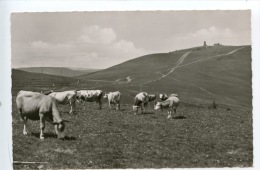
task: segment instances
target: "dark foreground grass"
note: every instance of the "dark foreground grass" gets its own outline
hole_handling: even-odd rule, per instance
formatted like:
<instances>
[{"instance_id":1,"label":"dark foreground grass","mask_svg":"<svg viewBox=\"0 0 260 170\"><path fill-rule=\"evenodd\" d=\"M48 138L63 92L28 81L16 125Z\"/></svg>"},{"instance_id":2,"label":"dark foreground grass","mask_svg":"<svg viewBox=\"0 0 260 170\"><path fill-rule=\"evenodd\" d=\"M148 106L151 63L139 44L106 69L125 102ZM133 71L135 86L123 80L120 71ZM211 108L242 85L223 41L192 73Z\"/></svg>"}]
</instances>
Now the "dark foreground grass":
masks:
<instances>
[{"instance_id":1,"label":"dark foreground grass","mask_svg":"<svg viewBox=\"0 0 260 170\"><path fill-rule=\"evenodd\" d=\"M46 164L15 164L14 169L61 168L154 168L207 167L251 167L253 163L252 126L252 115L250 111L245 111L232 109L228 111L223 107L216 110L210 110L206 107L184 104L181 105L175 118L171 120L166 120L167 112L154 112L150 106L148 113L135 115L131 111L131 105L123 104L121 111L110 110L105 103L103 110L99 110L96 103L88 104L84 111L81 105L77 105L78 116L67 115L68 106L61 106L60 108L63 112L62 116L72 122L66 124L67 132L67 136L65 141L58 140L54 133L54 129L51 124L46 124L46 140L39 140L39 122L29 122L29 127L30 135L26 136L22 134L23 125L16 111L15 102L13 108L13 157L14 161L32 161L49 162Z\"/></svg>"}]
</instances>

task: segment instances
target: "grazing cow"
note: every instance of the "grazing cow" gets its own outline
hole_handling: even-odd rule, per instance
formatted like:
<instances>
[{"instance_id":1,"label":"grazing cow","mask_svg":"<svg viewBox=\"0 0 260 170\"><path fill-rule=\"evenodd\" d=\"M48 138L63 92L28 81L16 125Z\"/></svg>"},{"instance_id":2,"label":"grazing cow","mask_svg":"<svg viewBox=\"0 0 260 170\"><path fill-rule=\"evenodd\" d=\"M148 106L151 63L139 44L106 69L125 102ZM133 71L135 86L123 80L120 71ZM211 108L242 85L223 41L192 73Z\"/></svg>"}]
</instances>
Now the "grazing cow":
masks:
<instances>
[{"instance_id":1,"label":"grazing cow","mask_svg":"<svg viewBox=\"0 0 260 170\"><path fill-rule=\"evenodd\" d=\"M179 106L179 101L178 97L172 96L170 97L166 100L161 102L157 102L157 104L156 104L154 109L157 110L161 109L162 111L165 107L168 111L168 115L167 119L172 118L172 111L173 109L175 114L176 114L178 106Z\"/></svg>"},{"instance_id":2,"label":"grazing cow","mask_svg":"<svg viewBox=\"0 0 260 170\"><path fill-rule=\"evenodd\" d=\"M139 107L141 106L141 109L142 113L145 112L147 106L149 101L149 97L147 93L143 92L142 92L138 94L137 94L134 99L134 103L133 108L134 114L137 114L138 112Z\"/></svg>"},{"instance_id":3,"label":"grazing cow","mask_svg":"<svg viewBox=\"0 0 260 170\"><path fill-rule=\"evenodd\" d=\"M24 125L23 134L27 136L27 127L26 129L27 121L28 119L33 120L40 120L40 139L44 139L45 120L55 125L55 129L57 136L57 137L61 139L65 137L65 120L62 120L61 116L57 108L56 100L51 97L37 92L25 91L20 91L17 96L16 101L18 111L23 121Z\"/></svg>"},{"instance_id":4,"label":"grazing cow","mask_svg":"<svg viewBox=\"0 0 260 170\"><path fill-rule=\"evenodd\" d=\"M161 101L165 101L166 100L170 97L173 96L178 97L178 94L171 94L168 96L165 94L159 94L159 99L160 97Z\"/></svg>"},{"instance_id":5,"label":"grazing cow","mask_svg":"<svg viewBox=\"0 0 260 170\"><path fill-rule=\"evenodd\" d=\"M81 102L82 103L84 101L90 102L94 102L99 103L100 110L102 107L102 101L101 101L103 93L101 90L80 90L78 91L77 92L77 100Z\"/></svg>"},{"instance_id":6,"label":"grazing cow","mask_svg":"<svg viewBox=\"0 0 260 170\"><path fill-rule=\"evenodd\" d=\"M105 98L109 99L108 100L109 107L111 108L111 104L117 105L116 106L116 110L119 110L120 108L120 101L121 93L118 91L114 92L110 92L107 94L105 94L103 98L107 99Z\"/></svg>"},{"instance_id":7,"label":"grazing cow","mask_svg":"<svg viewBox=\"0 0 260 170\"><path fill-rule=\"evenodd\" d=\"M76 105L75 107L76 96L77 92L74 90L70 90L72 91L55 92L50 93L49 96L53 97L57 102L59 104L65 105L69 103L71 108L69 113L71 114L74 113L75 115L75 111Z\"/></svg>"}]
</instances>

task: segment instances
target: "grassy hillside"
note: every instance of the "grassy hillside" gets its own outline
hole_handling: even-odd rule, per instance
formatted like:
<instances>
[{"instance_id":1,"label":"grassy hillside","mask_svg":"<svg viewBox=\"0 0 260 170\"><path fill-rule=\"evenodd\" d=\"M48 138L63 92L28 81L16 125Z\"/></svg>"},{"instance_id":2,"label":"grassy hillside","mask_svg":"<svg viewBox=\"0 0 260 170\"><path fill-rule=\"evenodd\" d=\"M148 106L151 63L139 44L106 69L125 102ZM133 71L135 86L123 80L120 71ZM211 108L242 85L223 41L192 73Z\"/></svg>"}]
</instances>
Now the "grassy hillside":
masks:
<instances>
[{"instance_id":1,"label":"grassy hillside","mask_svg":"<svg viewBox=\"0 0 260 170\"><path fill-rule=\"evenodd\" d=\"M115 80L123 78L126 78L127 76L131 76L143 74L149 74L154 71L166 69L174 63L176 63L179 58L185 52L182 52L178 53L161 53L148 55L131 60L125 62L107 69L103 70L87 75L79 76L79 78L86 79L94 79L111 80Z\"/></svg>"},{"instance_id":2,"label":"grassy hillside","mask_svg":"<svg viewBox=\"0 0 260 170\"><path fill-rule=\"evenodd\" d=\"M76 79L66 77L50 75L46 74L36 73L30 73L28 72L15 69L12 69L12 91L16 94L19 90L38 91L44 90L57 89L68 86L68 85L72 83L76 84Z\"/></svg>"},{"instance_id":3,"label":"grassy hillside","mask_svg":"<svg viewBox=\"0 0 260 170\"><path fill-rule=\"evenodd\" d=\"M12 91L15 95L21 90L35 91L50 90L59 91L75 89L87 89L92 87L99 86L99 82L93 81L87 81L81 80L77 78L72 78L68 77L51 75L47 74L36 73L32 73L20 70L14 69L12 69ZM108 84L108 82L103 82L104 85ZM79 85L78 83L79 80Z\"/></svg>"},{"instance_id":4,"label":"grassy hillside","mask_svg":"<svg viewBox=\"0 0 260 170\"><path fill-rule=\"evenodd\" d=\"M79 78L86 80L107 80L114 81L109 85L105 85L99 88L105 90L118 90L123 91L127 98L141 91L146 91L150 93L179 93L181 100L185 102L196 103L212 103L213 99L218 103L239 107L243 107L251 109L252 105L252 94L251 81L252 77L251 72L251 46L211 46L204 50L196 48L185 50L181 50L169 53L153 54L134 59L104 70L80 77Z\"/></svg>"},{"instance_id":5,"label":"grassy hillside","mask_svg":"<svg viewBox=\"0 0 260 170\"><path fill-rule=\"evenodd\" d=\"M86 69L78 68L80 69L75 68L71 68L57 67L29 67L25 68L19 68L17 69L21 70L34 73L41 73L43 72L44 74L55 75L68 77L72 77L76 76L85 75L99 70L97 69Z\"/></svg>"}]
</instances>

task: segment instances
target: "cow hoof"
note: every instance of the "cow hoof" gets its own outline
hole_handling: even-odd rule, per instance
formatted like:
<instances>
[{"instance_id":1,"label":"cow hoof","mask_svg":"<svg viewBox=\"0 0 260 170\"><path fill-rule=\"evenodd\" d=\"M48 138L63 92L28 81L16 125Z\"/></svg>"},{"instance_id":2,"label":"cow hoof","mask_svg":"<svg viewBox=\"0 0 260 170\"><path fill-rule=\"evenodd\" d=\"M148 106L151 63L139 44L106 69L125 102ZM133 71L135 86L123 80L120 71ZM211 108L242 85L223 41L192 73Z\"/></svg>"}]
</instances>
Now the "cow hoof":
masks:
<instances>
[{"instance_id":1,"label":"cow hoof","mask_svg":"<svg viewBox=\"0 0 260 170\"><path fill-rule=\"evenodd\" d=\"M173 118L172 117L172 116L168 116L167 119Z\"/></svg>"},{"instance_id":2,"label":"cow hoof","mask_svg":"<svg viewBox=\"0 0 260 170\"><path fill-rule=\"evenodd\" d=\"M39 138L42 140L44 140L44 137L42 136Z\"/></svg>"},{"instance_id":3,"label":"cow hoof","mask_svg":"<svg viewBox=\"0 0 260 170\"><path fill-rule=\"evenodd\" d=\"M23 132L23 135L28 135L28 132L24 131L26 132Z\"/></svg>"}]
</instances>

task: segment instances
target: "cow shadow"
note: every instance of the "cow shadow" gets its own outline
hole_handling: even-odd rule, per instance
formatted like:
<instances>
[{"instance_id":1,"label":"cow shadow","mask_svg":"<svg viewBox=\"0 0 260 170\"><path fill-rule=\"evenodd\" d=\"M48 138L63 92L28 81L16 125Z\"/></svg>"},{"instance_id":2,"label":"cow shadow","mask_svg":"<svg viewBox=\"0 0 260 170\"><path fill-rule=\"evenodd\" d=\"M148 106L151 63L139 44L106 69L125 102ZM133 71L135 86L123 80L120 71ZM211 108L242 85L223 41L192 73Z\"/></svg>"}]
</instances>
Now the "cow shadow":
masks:
<instances>
[{"instance_id":1,"label":"cow shadow","mask_svg":"<svg viewBox=\"0 0 260 170\"><path fill-rule=\"evenodd\" d=\"M57 140L57 135L54 133L44 133L44 138L47 139L51 139L56 138ZM66 136L61 140L66 140L64 141L68 140L66 141L76 140L76 138L71 136ZM40 138L40 133L39 132L35 133L37 132L32 132L31 135L37 138Z\"/></svg>"},{"instance_id":2,"label":"cow shadow","mask_svg":"<svg viewBox=\"0 0 260 170\"><path fill-rule=\"evenodd\" d=\"M188 117L184 116L175 116L177 117L173 117L173 119L186 119Z\"/></svg>"},{"instance_id":3,"label":"cow shadow","mask_svg":"<svg viewBox=\"0 0 260 170\"><path fill-rule=\"evenodd\" d=\"M71 141L76 140L76 138L72 136L65 136L65 138L61 140L67 141Z\"/></svg>"},{"instance_id":4,"label":"cow shadow","mask_svg":"<svg viewBox=\"0 0 260 170\"><path fill-rule=\"evenodd\" d=\"M143 113L140 114L142 115L146 115L155 114L155 112L147 111Z\"/></svg>"},{"instance_id":5,"label":"cow shadow","mask_svg":"<svg viewBox=\"0 0 260 170\"><path fill-rule=\"evenodd\" d=\"M54 133L44 133L44 137L47 138L57 138L57 135ZM40 138L40 133L38 132L31 132L31 135L37 138Z\"/></svg>"}]
</instances>

